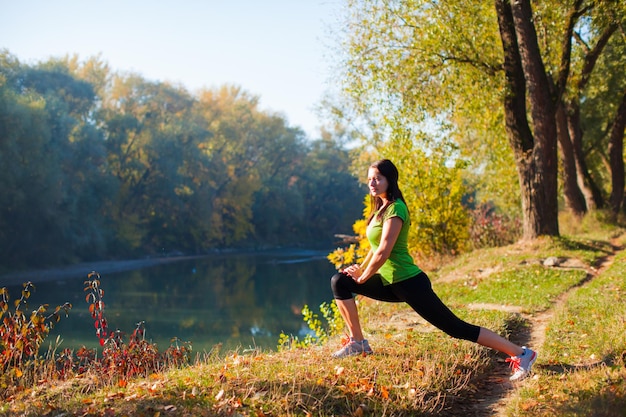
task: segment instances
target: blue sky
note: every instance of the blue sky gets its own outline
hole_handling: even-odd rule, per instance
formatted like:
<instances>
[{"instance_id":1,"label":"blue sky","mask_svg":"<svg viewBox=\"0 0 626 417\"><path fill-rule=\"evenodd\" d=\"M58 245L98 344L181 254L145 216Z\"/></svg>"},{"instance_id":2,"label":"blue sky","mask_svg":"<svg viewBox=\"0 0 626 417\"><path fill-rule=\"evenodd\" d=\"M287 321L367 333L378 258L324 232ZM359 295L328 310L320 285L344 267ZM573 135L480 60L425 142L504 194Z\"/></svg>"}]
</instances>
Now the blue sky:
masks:
<instances>
[{"instance_id":1,"label":"blue sky","mask_svg":"<svg viewBox=\"0 0 626 417\"><path fill-rule=\"evenodd\" d=\"M259 96L261 109L284 114L290 126L299 126L312 138L316 138L320 123L313 109L325 92L332 88L332 48L336 47L337 25L344 0L183 0L173 1L151 0L0 0L0 48L6 49L23 63L32 64L49 58L76 54L82 59L100 55L114 71L137 73L149 80L181 84L192 92L200 88L212 88L227 84L238 85L251 94Z\"/></svg>"}]
</instances>

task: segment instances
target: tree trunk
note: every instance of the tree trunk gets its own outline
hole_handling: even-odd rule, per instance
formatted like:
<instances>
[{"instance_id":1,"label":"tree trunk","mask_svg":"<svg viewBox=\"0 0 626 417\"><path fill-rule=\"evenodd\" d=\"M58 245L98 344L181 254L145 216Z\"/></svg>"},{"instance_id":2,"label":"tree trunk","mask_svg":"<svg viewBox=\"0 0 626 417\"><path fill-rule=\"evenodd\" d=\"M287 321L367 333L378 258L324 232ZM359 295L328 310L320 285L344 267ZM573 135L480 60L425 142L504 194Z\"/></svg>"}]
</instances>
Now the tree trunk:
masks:
<instances>
[{"instance_id":1,"label":"tree trunk","mask_svg":"<svg viewBox=\"0 0 626 417\"><path fill-rule=\"evenodd\" d=\"M612 188L609 201L611 210L616 219L619 212L624 196L625 179L623 150L624 151L623 143L626 126L626 93L622 96L622 100L613 122L610 134L609 143L609 157L611 170Z\"/></svg>"},{"instance_id":2,"label":"tree trunk","mask_svg":"<svg viewBox=\"0 0 626 417\"><path fill-rule=\"evenodd\" d=\"M558 171L557 138L554 100L550 92L550 83L542 59L533 22L530 0L520 0L512 2L511 7L514 25L518 41L520 55L526 81L531 120L535 141L535 146L533 152L537 168L536 172L537 182L541 184L543 196L536 195L541 199L537 203L537 213L540 217L539 230L533 231L540 235L559 235L558 220Z\"/></svg>"},{"instance_id":3,"label":"tree trunk","mask_svg":"<svg viewBox=\"0 0 626 417\"><path fill-rule=\"evenodd\" d=\"M588 211L604 207L604 199L601 191L593 179L588 169L583 148L583 133L580 126L580 108L578 104L569 103L567 111L569 134L572 141L577 173L577 182L585 198Z\"/></svg>"},{"instance_id":4,"label":"tree trunk","mask_svg":"<svg viewBox=\"0 0 626 417\"><path fill-rule=\"evenodd\" d=\"M558 169L555 106L550 92L548 79L539 50L535 29L532 23L532 14L528 0L517 1L513 5L507 0L495 0L501 37L503 43L507 93L504 101L506 131L515 155L521 190L524 219L523 233L525 239L533 239L541 235L558 235L557 173ZM528 100L533 128L531 132L526 114L526 92L528 92Z\"/></svg>"},{"instance_id":5,"label":"tree trunk","mask_svg":"<svg viewBox=\"0 0 626 417\"><path fill-rule=\"evenodd\" d=\"M605 204L602 192L593 179L587 167L585 156L583 149L583 133L580 121L580 108L581 96L586 88L596 64L602 52L608 43L613 34L618 29L618 25L613 23L608 25L597 38L597 41L594 47L590 48L580 39L585 51L584 62L580 75L574 89L575 93L571 100L564 102L566 106L566 114L568 119L569 133L573 147L578 179L578 184L585 198L588 211L597 208L603 208ZM575 8L577 11L582 3L578 3ZM569 36L573 35L573 32L567 35Z\"/></svg>"},{"instance_id":6,"label":"tree trunk","mask_svg":"<svg viewBox=\"0 0 626 417\"><path fill-rule=\"evenodd\" d=\"M587 207L585 198L578 184L577 177L577 168L572 141L569 134L567 116L563 105L561 102L557 108L556 119L558 140L561 153L563 183L565 203L567 208L577 217L583 217L587 211Z\"/></svg>"}]
</instances>

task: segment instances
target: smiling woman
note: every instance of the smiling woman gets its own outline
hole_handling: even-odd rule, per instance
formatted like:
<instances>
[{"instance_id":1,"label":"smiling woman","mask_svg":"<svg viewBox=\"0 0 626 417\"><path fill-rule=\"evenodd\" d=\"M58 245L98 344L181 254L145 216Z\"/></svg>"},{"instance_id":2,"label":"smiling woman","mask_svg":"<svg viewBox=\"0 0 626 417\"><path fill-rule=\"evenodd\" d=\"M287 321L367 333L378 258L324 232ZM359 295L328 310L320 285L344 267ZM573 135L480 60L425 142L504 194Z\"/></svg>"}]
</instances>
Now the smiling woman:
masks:
<instances>
[{"instance_id":1,"label":"smiling woman","mask_svg":"<svg viewBox=\"0 0 626 417\"><path fill-rule=\"evenodd\" d=\"M369 166L368 173L368 183L372 202L366 235L371 247L361 264L350 265L332 276L331 287L339 310L349 330L349 340L333 354L334 358L372 354L373 351L363 333L354 294L386 302L404 302L430 323L454 338L471 341L507 354L513 371L512 381L524 379L528 375L537 357L536 351L519 346L490 330L464 321L452 312L434 292L429 277L414 263L407 244L411 221L404 197L398 185L399 171L389 159L382 159Z\"/></svg>"}]
</instances>

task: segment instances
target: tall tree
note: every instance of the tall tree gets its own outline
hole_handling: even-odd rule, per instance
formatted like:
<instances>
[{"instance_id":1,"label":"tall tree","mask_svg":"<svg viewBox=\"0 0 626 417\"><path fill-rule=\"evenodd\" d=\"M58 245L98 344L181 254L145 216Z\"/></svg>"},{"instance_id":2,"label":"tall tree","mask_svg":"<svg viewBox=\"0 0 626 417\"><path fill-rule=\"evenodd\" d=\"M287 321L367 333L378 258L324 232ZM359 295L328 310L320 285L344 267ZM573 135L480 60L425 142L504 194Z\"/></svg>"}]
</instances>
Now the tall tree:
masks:
<instances>
[{"instance_id":1,"label":"tall tree","mask_svg":"<svg viewBox=\"0 0 626 417\"><path fill-rule=\"evenodd\" d=\"M15 265L26 263L31 265L72 261L78 258L96 257L106 252L106 236L100 209L106 193L99 191L107 187L107 177L100 135L90 116L96 98L90 84L74 77L62 63L52 60L33 67L23 66L4 53L0 65L2 96L0 157L3 161L3 201L7 202L0 221L11 236L2 252L6 262Z\"/></svg>"},{"instance_id":2,"label":"tall tree","mask_svg":"<svg viewBox=\"0 0 626 417\"><path fill-rule=\"evenodd\" d=\"M511 3L507 0L496 0L496 8L504 53L504 67L506 75L506 93L504 103L505 118L508 137L516 158L522 198L524 237L532 239L540 235L558 235L557 172L557 153L556 104L539 48L529 0L522 0ZM530 115L530 126L526 114ZM527 102L530 107L527 112Z\"/></svg>"},{"instance_id":3,"label":"tall tree","mask_svg":"<svg viewBox=\"0 0 626 417\"><path fill-rule=\"evenodd\" d=\"M579 150L571 135L575 122L567 101L577 93L583 103L590 89L573 82L585 74L579 38L594 46L590 50L601 57L605 56L603 46L615 31L615 23L623 20L623 6L612 7L607 2L588 0L550 2L536 1L532 9L530 0L483 2L413 0L405 1L349 0L348 27L344 44L348 57L343 64L346 89L349 93L351 108L391 128L383 132L383 137L391 138L401 125L411 132L424 127L428 133L440 129L435 136L439 142L453 139L460 145L459 153L450 157L469 157L475 178L493 190L490 197L506 202L499 194L510 189L511 180L508 160L516 166L526 239L542 235L558 235L559 165L557 149L561 147L567 205L578 212L584 212L586 203L579 184L583 162L589 162L588 155L578 158ZM505 155L501 138L507 137L510 156ZM589 119L583 114L576 128L583 129L581 123ZM429 143L421 141L420 146L428 149ZM602 81L593 87L602 88Z\"/></svg>"}]
</instances>

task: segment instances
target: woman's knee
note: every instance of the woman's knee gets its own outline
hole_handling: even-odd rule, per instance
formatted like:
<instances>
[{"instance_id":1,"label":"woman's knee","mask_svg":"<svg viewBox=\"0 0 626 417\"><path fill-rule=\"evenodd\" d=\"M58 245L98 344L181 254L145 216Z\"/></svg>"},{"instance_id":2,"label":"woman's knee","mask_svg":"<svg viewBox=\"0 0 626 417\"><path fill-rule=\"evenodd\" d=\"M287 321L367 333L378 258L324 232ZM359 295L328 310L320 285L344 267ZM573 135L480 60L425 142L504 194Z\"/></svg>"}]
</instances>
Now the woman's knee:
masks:
<instances>
[{"instance_id":1,"label":"woman's knee","mask_svg":"<svg viewBox=\"0 0 626 417\"><path fill-rule=\"evenodd\" d=\"M352 293L347 287L346 289L345 281L348 276L342 273L335 273L331 278L331 288L335 299L347 299L352 298Z\"/></svg>"}]
</instances>

